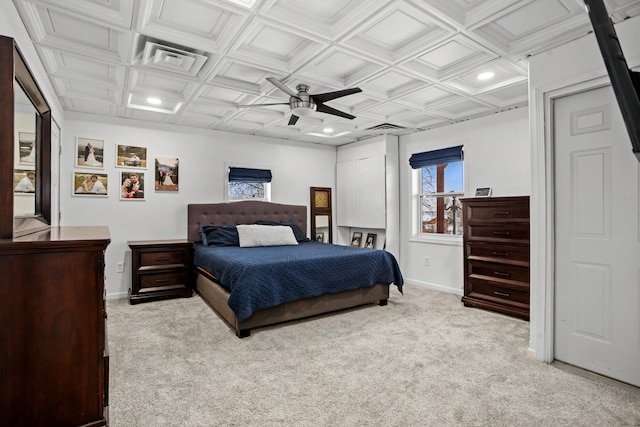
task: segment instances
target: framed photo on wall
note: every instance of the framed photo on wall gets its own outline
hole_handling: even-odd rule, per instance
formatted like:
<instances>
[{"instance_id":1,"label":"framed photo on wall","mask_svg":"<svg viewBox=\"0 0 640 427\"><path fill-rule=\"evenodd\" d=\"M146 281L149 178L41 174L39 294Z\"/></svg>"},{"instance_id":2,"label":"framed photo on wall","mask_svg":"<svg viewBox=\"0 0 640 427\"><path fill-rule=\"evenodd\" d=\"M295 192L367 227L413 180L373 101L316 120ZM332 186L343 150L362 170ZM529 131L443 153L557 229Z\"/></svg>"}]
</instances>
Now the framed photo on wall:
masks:
<instances>
[{"instance_id":1,"label":"framed photo on wall","mask_svg":"<svg viewBox=\"0 0 640 427\"><path fill-rule=\"evenodd\" d=\"M93 196L108 197L108 175L103 173L97 173L77 172L73 172L73 196Z\"/></svg>"},{"instance_id":2,"label":"framed photo on wall","mask_svg":"<svg viewBox=\"0 0 640 427\"><path fill-rule=\"evenodd\" d=\"M362 233L360 232L353 232L351 240L350 246L359 247L361 246L362 240Z\"/></svg>"},{"instance_id":3,"label":"framed photo on wall","mask_svg":"<svg viewBox=\"0 0 640 427\"><path fill-rule=\"evenodd\" d=\"M118 145L116 147L116 167L147 169L147 147L142 147L126 145Z\"/></svg>"},{"instance_id":4,"label":"framed photo on wall","mask_svg":"<svg viewBox=\"0 0 640 427\"><path fill-rule=\"evenodd\" d=\"M35 170L31 169L14 169L14 180L13 185L14 189L14 193L35 193L35 184L36 174Z\"/></svg>"},{"instance_id":5,"label":"framed photo on wall","mask_svg":"<svg viewBox=\"0 0 640 427\"><path fill-rule=\"evenodd\" d=\"M124 171L121 173L120 186L120 200L144 200L144 173L136 171Z\"/></svg>"},{"instance_id":6,"label":"framed photo on wall","mask_svg":"<svg viewBox=\"0 0 640 427\"><path fill-rule=\"evenodd\" d=\"M179 159L175 157L155 157L155 191L179 191L179 178L178 174L179 170Z\"/></svg>"},{"instance_id":7,"label":"framed photo on wall","mask_svg":"<svg viewBox=\"0 0 640 427\"><path fill-rule=\"evenodd\" d=\"M19 163L20 163L26 166L31 165L35 165L36 158L35 137L35 133L25 132L18 132L18 143Z\"/></svg>"},{"instance_id":8,"label":"framed photo on wall","mask_svg":"<svg viewBox=\"0 0 640 427\"><path fill-rule=\"evenodd\" d=\"M98 168L102 169L104 166L104 140L78 137L76 139L76 167Z\"/></svg>"}]
</instances>

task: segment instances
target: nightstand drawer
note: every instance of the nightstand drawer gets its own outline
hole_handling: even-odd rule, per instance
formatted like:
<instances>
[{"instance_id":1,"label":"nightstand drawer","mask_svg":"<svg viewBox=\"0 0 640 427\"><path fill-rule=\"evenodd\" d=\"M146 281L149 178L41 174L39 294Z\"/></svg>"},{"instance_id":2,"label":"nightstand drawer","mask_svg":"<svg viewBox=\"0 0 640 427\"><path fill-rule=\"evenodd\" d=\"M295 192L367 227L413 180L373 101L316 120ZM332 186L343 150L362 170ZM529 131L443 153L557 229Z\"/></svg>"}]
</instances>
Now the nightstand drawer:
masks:
<instances>
[{"instance_id":1,"label":"nightstand drawer","mask_svg":"<svg viewBox=\"0 0 640 427\"><path fill-rule=\"evenodd\" d=\"M486 299L496 301L518 303L528 307L530 298L528 289L517 289L514 287L500 285L496 283L470 278L470 291L469 296L475 298Z\"/></svg>"},{"instance_id":2,"label":"nightstand drawer","mask_svg":"<svg viewBox=\"0 0 640 427\"><path fill-rule=\"evenodd\" d=\"M140 275L140 289L151 288L155 288L171 286L178 285L187 286L186 280L187 278L185 272L166 272L168 273L150 274L146 274Z\"/></svg>"},{"instance_id":3,"label":"nightstand drawer","mask_svg":"<svg viewBox=\"0 0 640 427\"><path fill-rule=\"evenodd\" d=\"M184 255L184 250L172 250L168 251L148 252L140 252L140 266L168 265L169 264L183 264L185 256Z\"/></svg>"}]
</instances>

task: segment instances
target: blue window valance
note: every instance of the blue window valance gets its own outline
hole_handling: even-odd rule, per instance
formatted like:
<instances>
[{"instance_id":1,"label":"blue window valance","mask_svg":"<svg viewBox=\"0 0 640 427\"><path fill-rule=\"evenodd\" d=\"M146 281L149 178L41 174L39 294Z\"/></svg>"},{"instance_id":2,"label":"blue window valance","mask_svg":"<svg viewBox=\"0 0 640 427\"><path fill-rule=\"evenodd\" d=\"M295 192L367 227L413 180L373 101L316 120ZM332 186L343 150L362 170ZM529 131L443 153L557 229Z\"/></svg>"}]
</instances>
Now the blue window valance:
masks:
<instances>
[{"instance_id":1,"label":"blue window valance","mask_svg":"<svg viewBox=\"0 0 640 427\"><path fill-rule=\"evenodd\" d=\"M463 160L463 146L457 146L448 148L413 154L409 160L410 165L413 169L417 169L430 166L446 163L451 163L458 162Z\"/></svg>"},{"instance_id":2,"label":"blue window valance","mask_svg":"<svg viewBox=\"0 0 640 427\"><path fill-rule=\"evenodd\" d=\"M244 168L234 167L229 167L229 182L249 182L270 183L272 178L271 170L259 169Z\"/></svg>"}]
</instances>

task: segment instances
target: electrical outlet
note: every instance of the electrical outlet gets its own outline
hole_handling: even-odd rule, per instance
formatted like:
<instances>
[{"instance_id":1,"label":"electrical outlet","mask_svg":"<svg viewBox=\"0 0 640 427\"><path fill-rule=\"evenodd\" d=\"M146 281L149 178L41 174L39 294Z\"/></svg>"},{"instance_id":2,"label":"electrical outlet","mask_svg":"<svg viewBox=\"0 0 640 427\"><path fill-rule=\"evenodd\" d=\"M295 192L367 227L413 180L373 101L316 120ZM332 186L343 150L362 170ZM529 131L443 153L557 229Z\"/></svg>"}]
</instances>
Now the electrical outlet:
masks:
<instances>
[{"instance_id":1,"label":"electrical outlet","mask_svg":"<svg viewBox=\"0 0 640 427\"><path fill-rule=\"evenodd\" d=\"M123 273L124 271L124 262L119 262L117 263L116 264L116 271L119 273Z\"/></svg>"},{"instance_id":2,"label":"electrical outlet","mask_svg":"<svg viewBox=\"0 0 640 427\"><path fill-rule=\"evenodd\" d=\"M430 259L429 257L425 257L424 260L424 265L426 266L430 266Z\"/></svg>"}]
</instances>

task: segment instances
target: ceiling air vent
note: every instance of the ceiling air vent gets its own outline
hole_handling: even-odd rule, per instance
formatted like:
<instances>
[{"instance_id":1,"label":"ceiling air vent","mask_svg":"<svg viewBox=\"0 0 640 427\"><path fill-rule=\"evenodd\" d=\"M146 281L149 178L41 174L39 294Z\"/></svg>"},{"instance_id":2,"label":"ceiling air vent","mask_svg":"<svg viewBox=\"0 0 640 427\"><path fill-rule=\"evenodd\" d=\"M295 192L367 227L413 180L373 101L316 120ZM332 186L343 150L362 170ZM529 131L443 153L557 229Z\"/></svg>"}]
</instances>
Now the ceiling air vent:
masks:
<instances>
[{"instance_id":1,"label":"ceiling air vent","mask_svg":"<svg viewBox=\"0 0 640 427\"><path fill-rule=\"evenodd\" d=\"M378 125L367 128L364 130L373 131L396 130L404 130L408 128L388 123L384 123L379 125Z\"/></svg>"},{"instance_id":2,"label":"ceiling air vent","mask_svg":"<svg viewBox=\"0 0 640 427\"><path fill-rule=\"evenodd\" d=\"M162 70L179 73L192 76L196 76L206 62L208 57L198 52L187 50L183 48L174 47L164 42L147 39L144 44L144 49L141 60L142 65Z\"/></svg>"}]
</instances>

